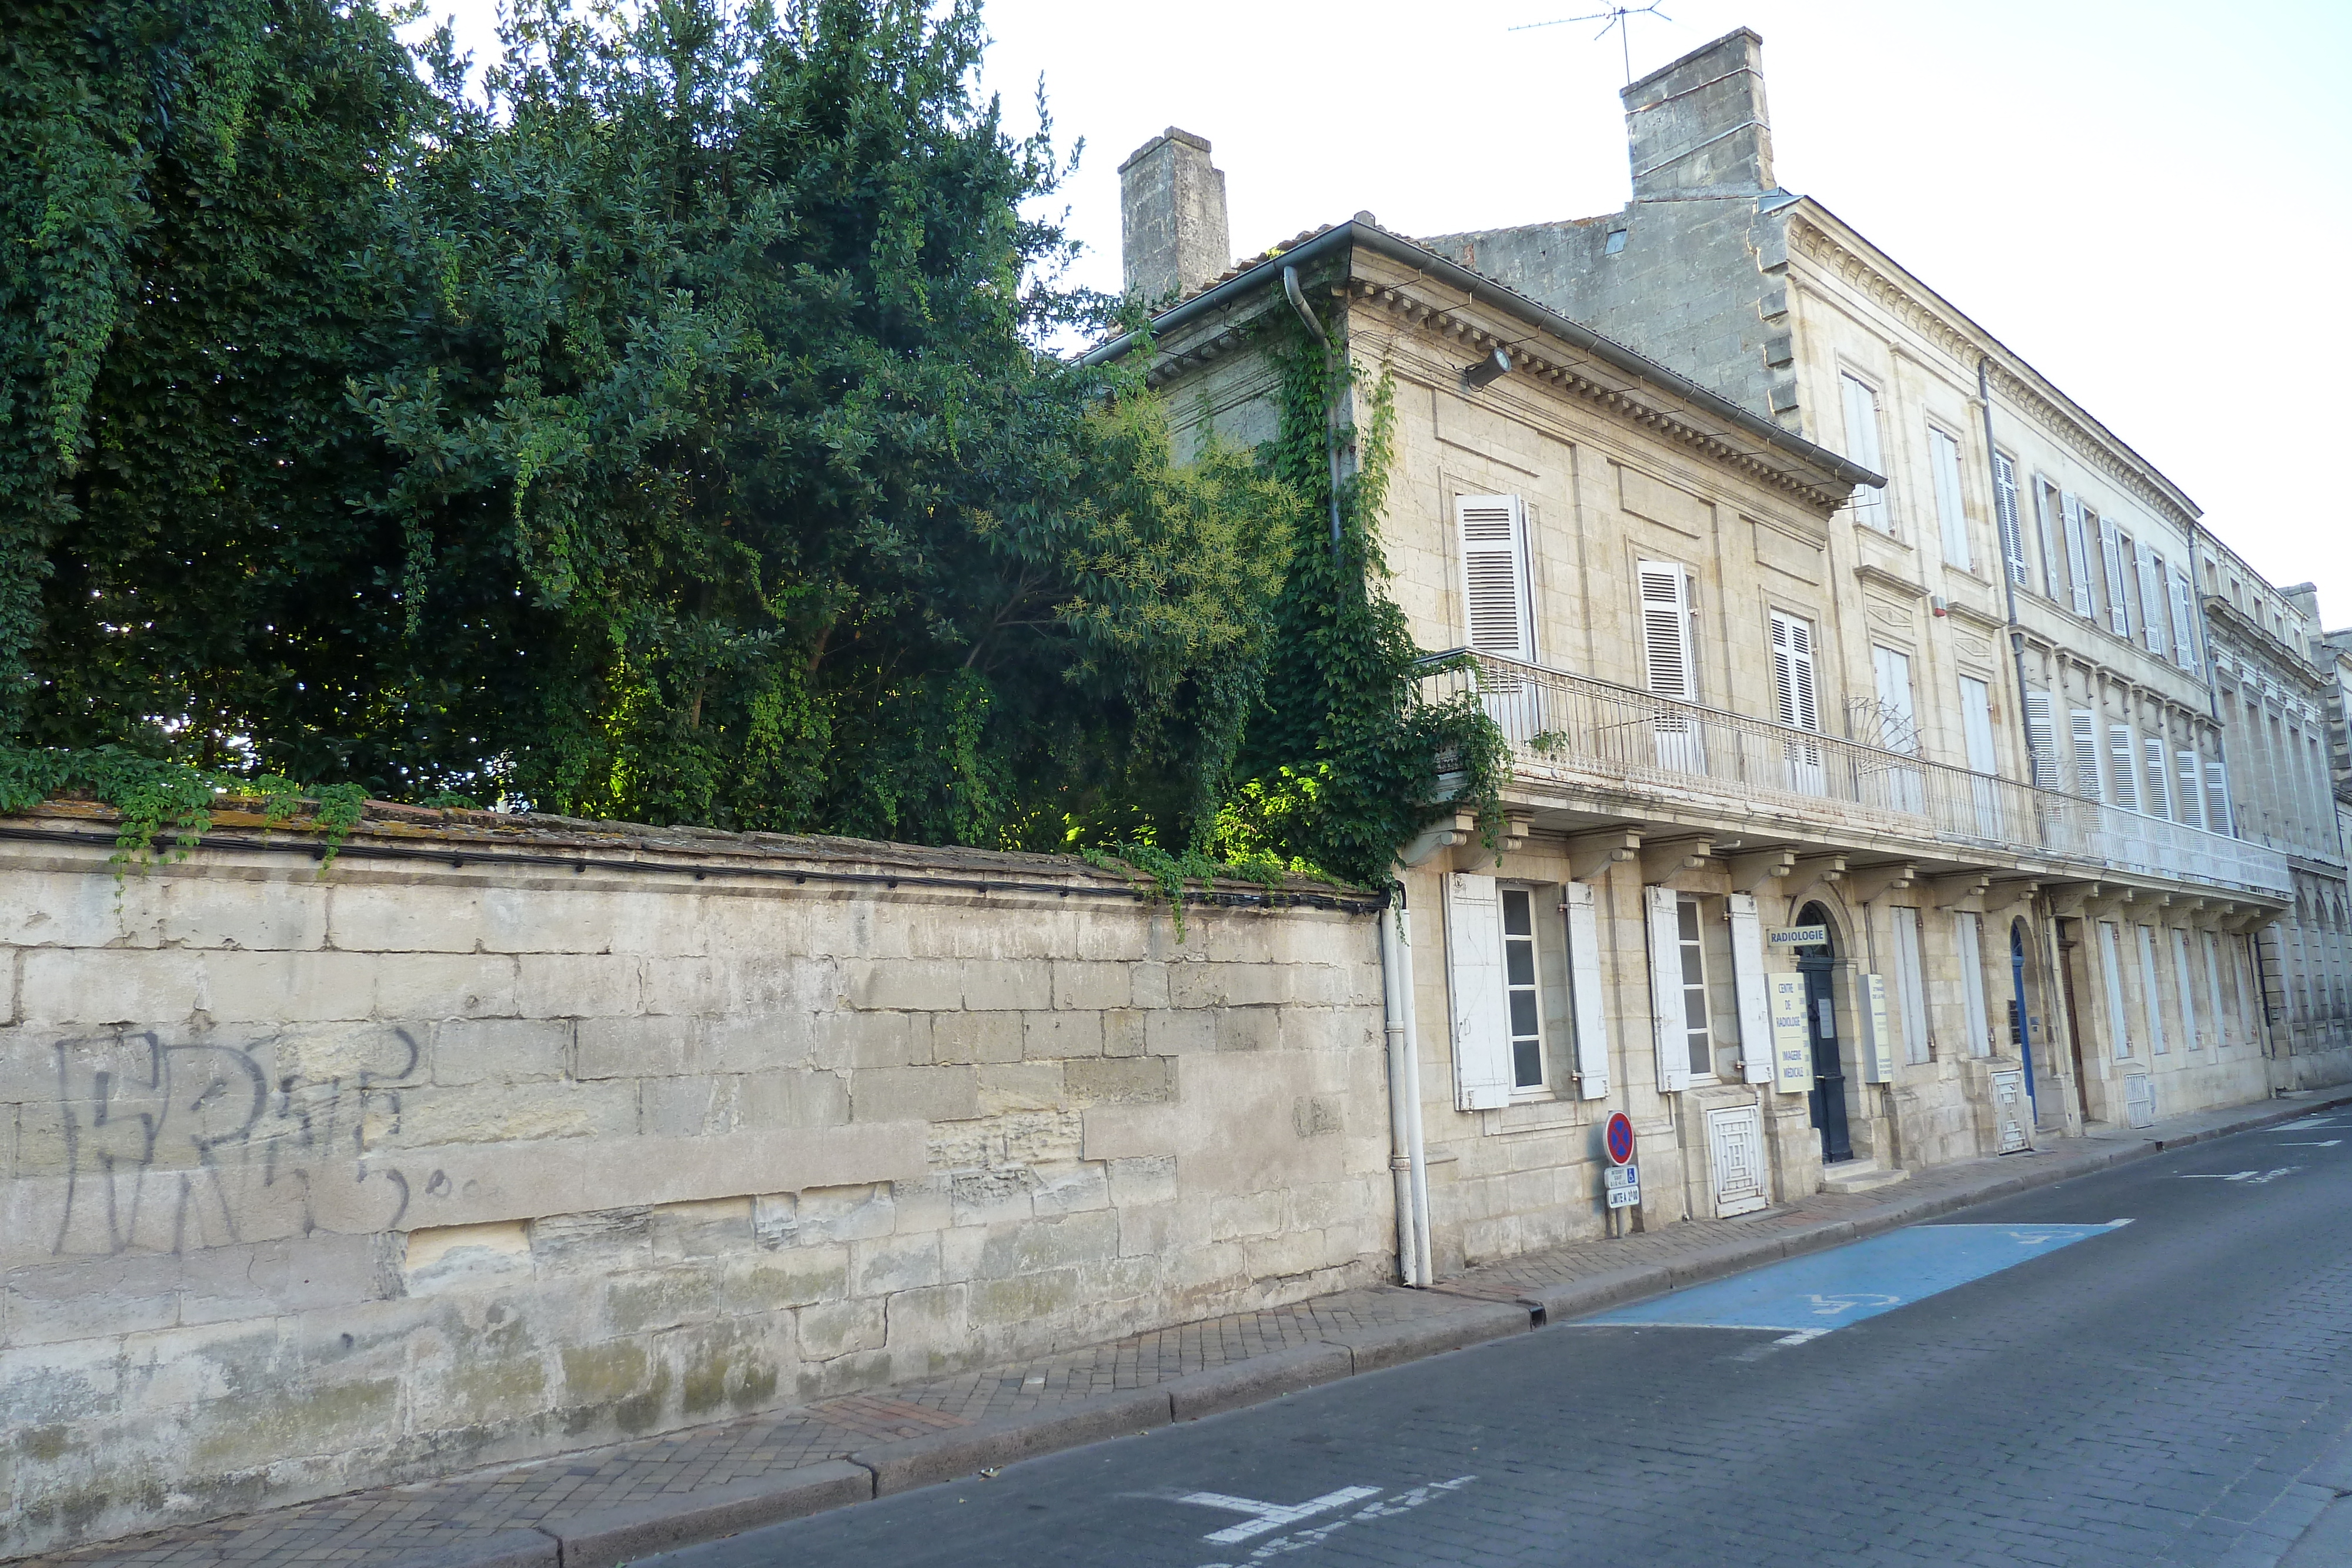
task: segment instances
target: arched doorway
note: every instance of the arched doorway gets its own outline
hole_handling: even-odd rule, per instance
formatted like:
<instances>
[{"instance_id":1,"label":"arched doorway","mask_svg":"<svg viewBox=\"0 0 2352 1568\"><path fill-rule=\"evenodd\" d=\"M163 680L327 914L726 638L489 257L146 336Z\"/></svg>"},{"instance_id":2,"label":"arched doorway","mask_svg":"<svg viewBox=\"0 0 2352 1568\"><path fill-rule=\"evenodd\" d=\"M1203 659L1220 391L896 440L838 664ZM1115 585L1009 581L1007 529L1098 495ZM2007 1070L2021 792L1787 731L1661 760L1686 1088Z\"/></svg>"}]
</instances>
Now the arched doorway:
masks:
<instances>
[{"instance_id":1,"label":"arched doorway","mask_svg":"<svg viewBox=\"0 0 2352 1568\"><path fill-rule=\"evenodd\" d=\"M1797 966L1805 988L1809 1032L1815 1081L1809 1097L1812 1125L1820 1131L1825 1165L1853 1159L1833 982L1835 962L1834 926L1826 909L1816 902L1804 904L1798 916L1798 925L1820 925L1832 940L1797 949Z\"/></svg>"}]
</instances>

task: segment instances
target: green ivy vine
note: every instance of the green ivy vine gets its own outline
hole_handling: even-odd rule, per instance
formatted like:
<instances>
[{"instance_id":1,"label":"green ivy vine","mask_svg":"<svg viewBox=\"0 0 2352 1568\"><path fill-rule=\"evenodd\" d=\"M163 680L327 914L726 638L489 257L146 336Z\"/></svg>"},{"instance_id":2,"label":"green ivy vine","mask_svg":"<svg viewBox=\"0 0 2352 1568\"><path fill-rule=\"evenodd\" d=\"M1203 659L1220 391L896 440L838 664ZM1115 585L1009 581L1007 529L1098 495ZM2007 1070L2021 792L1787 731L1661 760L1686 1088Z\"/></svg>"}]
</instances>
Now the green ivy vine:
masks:
<instances>
[{"instance_id":1,"label":"green ivy vine","mask_svg":"<svg viewBox=\"0 0 2352 1568\"><path fill-rule=\"evenodd\" d=\"M266 826L290 822L308 806L310 824L320 834L322 875L362 815L367 792L355 782L310 788L276 774L249 779L157 759L115 746L80 750L0 747L0 815L26 812L57 797L81 796L114 809L119 820L115 851L110 859L120 878L126 867L144 873L157 858L157 841L169 832L168 862L184 861L210 829L215 807L226 799L257 801Z\"/></svg>"}]
</instances>

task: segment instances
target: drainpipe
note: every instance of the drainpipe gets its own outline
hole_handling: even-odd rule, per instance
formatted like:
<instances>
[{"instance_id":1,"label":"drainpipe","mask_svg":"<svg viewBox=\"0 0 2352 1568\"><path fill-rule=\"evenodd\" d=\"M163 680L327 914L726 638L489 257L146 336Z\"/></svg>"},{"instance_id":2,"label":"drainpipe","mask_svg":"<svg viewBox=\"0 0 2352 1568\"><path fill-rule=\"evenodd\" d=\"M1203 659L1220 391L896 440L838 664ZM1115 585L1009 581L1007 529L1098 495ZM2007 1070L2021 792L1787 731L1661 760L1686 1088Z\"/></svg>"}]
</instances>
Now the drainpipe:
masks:
<instances>
[{"instance_id":1,"label":"drainpipe","mask_svg":"<svg viewBox=\"0 0 2352 1568\"><path fill-rule=\"evenodd\" d=\"M1338 400L1340 389L1329 338L1306 299L1295 267L1286 266L1283 272L1284 288L1289 303L1316 340L1324 349L1329 384L1327 398L1327 458L1328 470L1330 544L1335 562L1339 555L1342 533L1339 491L1340 476L1338 437L1339 424Z\"/></svg>"},{"instance_id":2,"label":"drainpipe","mask_svg":"<svg viewBox=\"0 0 2352 1568\"><path fill-rule=\"evenodd\" d=\"M1999 516L2000 480L1997 465L1989 371L1990 356L1979 355L1978 379L1988 458L1988 474L1995 501L1997 542L2002 557L2000 574L2004 584L2006 612L2019 700L2019 720L2025 741L2029 764L2027 784L2032 788L2042 775L2030 722L2030 706L2021 625L2018 617L2014 576L2010 564L2008 540L2000 537ZM2052 716L2052 745L2054 751L2056 714L2053 706ZM2021 545L2022 519L2021 512L2015 522ZM2050 778L2057 777L2056 758L2053 756Z\"/></svg>"},{"instance_id":3,"label":"drainpipe","mask_svg":"<svg viewBox=\"0 0 2352 1568\"><path fill-rule=\"evenodd\" d=\"M1410 942L1404 932L1404 893L1398 883L1394 901L1380 916L1392 1145L1391 1166L1394 1182L1400 1281L1406 1286L1427 1286L1434 1281L1430 1258L1425 1157L1422 1129Z\"/></svg>"}]
</instances>

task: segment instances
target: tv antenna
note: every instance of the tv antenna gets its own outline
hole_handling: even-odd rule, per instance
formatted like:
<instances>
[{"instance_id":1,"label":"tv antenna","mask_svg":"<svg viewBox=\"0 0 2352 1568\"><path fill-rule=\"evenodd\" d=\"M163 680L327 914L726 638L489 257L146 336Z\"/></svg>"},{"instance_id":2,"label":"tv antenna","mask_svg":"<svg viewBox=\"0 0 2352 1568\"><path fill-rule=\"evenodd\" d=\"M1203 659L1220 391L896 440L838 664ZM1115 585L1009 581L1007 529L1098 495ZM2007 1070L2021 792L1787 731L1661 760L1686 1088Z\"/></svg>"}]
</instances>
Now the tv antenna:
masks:
<instances>
[{"instance_id":1,"label":"tv antenna","mask_svg":"<svg viewBox=\"0 0 2352 1568\"><path fill-rule=\"evenodd\" d=\"M1654 15L1664 21L1672 21L1660 8L1659 2L1639 6L1618 5L1599 13L1509 27L1509 31L1533 30L1552 26L1571 25L1586 21L1601 20L1605 25L1593 36L1596 41L1615 28L1620 34L1627 83L1631 83L1629 17L1640 15Z\"/></svg>"}]
</instances>

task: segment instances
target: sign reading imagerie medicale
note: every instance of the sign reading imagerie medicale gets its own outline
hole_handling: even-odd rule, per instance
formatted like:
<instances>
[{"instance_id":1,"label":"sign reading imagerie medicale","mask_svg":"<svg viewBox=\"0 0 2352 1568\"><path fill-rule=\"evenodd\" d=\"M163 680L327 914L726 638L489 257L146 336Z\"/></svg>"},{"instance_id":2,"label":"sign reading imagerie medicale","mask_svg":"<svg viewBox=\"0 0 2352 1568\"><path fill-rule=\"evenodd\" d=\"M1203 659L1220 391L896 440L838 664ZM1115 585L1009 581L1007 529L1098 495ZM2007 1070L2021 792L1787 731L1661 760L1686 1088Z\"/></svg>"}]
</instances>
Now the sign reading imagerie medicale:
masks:
<instances>
[{"instance_id":1,"label":"sign reading imagerie medicale","mask_svg":"<svg viewBox=\"0 0 2352 1568\"><path fill-rule=\"evenodd\" d=\"M1802 977L1790 972L1770 976L1771 1030L1777 1091L1783 1093L1805 1093L1814 1087L1814 1069L1811 1055L1805 986Z\"/></svg>"},{"instance_id":2,"label":"sign reading imagerie medicale","mask_svg":"<svg viewBox=\"0 0 2352 1568\"><path fill-rule=\"evenodd\" d=\"M1785 927L1774 927L1767 929L1767 947L1772 950L1782 950L1803 946L1826 946L1830 940L1828 928L1824 924Z\"/></svg>"}]
</instances>

